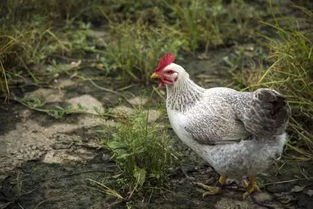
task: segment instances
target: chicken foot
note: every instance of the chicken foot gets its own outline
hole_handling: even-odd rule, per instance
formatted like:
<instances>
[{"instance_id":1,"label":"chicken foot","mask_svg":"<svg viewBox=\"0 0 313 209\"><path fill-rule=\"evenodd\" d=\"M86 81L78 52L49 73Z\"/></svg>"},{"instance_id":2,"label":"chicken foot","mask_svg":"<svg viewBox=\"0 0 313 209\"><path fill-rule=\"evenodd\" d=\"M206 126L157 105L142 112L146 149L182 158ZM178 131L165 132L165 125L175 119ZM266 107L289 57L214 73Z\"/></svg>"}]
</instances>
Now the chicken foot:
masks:
<instances>
[{"instance_id":1,"label":"chicken foot","mask_svg":"<svg viewBox=\"0 0 313 209\"><path fill-rule=\"evenodd\" d=\"M209 186L202 183L196 183L196 185L204 189L205 190L207 191L202 194L202 197L205 197L211 195L215 195L221 193L223 186L225 183L227 179L227 176L222 176L224 175L220 176L218 182L216 186Z\"/></svg>"},{"instance_id":2,"label":"chicken foot","mask_svg":"<svg viewBox=\"0 0 313 209\"><path fill-rule=\"evenodd\" d=\"M245 199L251 194L255 192L261 192L261 191L258 185L257 186L256 176L249 176L248 179L248 183L246 180L245 183L247 186L246 191L243 195L243 199Z\"/></svg>"}]
</instances>

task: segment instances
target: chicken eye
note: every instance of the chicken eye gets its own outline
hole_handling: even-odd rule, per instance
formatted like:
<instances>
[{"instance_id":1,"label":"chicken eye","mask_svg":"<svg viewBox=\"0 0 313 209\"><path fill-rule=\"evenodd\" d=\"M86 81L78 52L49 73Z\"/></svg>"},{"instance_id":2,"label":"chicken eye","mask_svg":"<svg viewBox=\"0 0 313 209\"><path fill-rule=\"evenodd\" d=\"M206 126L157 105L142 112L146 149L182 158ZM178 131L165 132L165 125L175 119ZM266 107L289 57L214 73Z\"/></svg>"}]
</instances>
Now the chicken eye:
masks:
<instances>
[{"instance_id":1,"label":"chicken eye","mask_svg":"<svg viewBox=\"0 0 313 209\"><path fill-rule=\"evenodd\" d=\"M172 70L171 70L166 71L167 74L172 74L176 72Z\"/></svg>"}]
</instances>

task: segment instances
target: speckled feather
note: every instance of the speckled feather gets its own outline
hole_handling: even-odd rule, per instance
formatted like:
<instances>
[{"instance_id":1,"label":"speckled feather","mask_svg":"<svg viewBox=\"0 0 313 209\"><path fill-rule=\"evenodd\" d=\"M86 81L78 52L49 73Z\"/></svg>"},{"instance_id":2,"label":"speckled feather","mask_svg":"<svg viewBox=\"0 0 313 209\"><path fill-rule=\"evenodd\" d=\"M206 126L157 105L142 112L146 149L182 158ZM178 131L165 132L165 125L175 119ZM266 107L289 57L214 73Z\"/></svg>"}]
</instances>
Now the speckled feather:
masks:
<instances>
[{"instance_id":1,"label":"speckled feather","mask_svg":"<svg viewBox=\"0 0 313 209\"><path fill-rule=\"evenodd\" d=\"M178 73L178 79L175 84L167 87L167 111L172 127L180 139L214 167L221 174L236 178L248 175L254 175L267 169L274 160L282 154L283 147L287 140L285 129L287 125L290 112L289 106L283 96L271 89L260 89L254 92L241 92L228 88L219 87L215 88L205 89L195 84L189 77L188 73L179 65L173 63L166 66L166 69L171 69Z\"/></svg>"}]
</instances>

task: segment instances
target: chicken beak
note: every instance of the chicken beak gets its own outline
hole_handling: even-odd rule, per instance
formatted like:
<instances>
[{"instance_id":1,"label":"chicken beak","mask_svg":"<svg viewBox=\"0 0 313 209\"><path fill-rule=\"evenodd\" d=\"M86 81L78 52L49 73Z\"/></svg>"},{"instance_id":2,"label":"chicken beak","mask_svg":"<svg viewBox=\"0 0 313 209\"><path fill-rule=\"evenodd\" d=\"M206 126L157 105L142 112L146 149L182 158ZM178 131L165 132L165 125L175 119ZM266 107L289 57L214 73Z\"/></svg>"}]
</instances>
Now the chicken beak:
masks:
<instances>
[{"instance_id":1,"label":"chicken beak","mask_svg":"<svg viewBox=\"0 0 313 209\"><path fill-rule=\"evenodd\" d=\"M149 77L153 79L160 78L160 75L154 72L154 73Z\"/></svg>"}]
</instances>

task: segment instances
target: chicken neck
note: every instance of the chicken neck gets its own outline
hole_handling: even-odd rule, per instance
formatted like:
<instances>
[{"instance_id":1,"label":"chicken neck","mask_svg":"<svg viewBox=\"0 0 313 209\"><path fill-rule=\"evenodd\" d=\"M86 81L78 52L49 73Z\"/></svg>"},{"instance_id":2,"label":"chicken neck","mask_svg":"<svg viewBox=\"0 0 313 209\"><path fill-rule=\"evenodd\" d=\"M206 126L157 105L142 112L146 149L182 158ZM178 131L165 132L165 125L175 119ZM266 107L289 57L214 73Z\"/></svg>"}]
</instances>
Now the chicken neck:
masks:
<instances>
[{"instance_id":1,"label":"chicken neck","mask_svg":"<svg viewBox=\"0 0 313 209\"><path fill-rule=\"evenodd\" d=\"M205 89L201 87L196 84L191 80L188 78L184 78L186 79L178 80L174 85L170 86L166 85L167 93L167 107L173 110L179 111L180 112L184 112L190 108L196 103L201 100L202 97L204 93Z\"/></svg>"}]
</instances>

